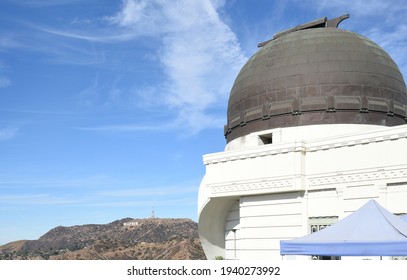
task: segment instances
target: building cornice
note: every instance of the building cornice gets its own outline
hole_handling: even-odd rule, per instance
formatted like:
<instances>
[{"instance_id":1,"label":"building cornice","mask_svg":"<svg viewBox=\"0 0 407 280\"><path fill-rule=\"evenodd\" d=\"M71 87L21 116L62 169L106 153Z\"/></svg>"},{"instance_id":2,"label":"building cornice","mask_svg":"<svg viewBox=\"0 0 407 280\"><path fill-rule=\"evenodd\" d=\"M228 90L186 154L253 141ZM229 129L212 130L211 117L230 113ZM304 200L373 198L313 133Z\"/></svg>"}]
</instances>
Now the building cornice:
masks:
<instances>
[{"instance_id":1,"label":"building cornice","mask_svg":"<svg viewBox=\"0 0 407 280\"><path fill-rule=\"evenodd\" d=\"M300 152L304 153L322 151L333 149L380 142L387 141L393 141L407 138L407 125L401 125L403 126L390 127L386 127L382 130L340 136L314 140L305 140L283 143L276 143L254 147L204 155L203 160L204 164L208 165L227 162L229 161L242 160L259 157L270 156L289 153ZM335 129L334 124L331 129Z\"/></svg>"}]
</instances>

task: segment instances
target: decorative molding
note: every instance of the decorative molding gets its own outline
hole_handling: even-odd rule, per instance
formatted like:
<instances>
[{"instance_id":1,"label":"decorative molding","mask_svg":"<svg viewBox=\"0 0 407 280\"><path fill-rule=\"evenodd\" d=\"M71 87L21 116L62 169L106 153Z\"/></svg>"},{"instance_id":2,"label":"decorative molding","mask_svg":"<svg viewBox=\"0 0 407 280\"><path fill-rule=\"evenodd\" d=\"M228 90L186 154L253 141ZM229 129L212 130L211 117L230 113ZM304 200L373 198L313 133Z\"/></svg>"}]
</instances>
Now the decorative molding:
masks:
<instances>
[{"instance_id":1,"label":"decorative molding","mask_svg":"<svg viewBox=\"0 0 407 280\"><path fill-rule=\"evenodd\" d=\"M207 186L210 188L212 197L219 196L230 196L243 194L247 192L253 193L258 191L265 193L274 193L292 191L297 191L301 190L297 188L295 182L296 176L289 177L277 179L265 179L249 181L235 182L224 183L216 184L208 184Z\"/></svg>"},{"instance_id":2,"label":"decorative molding","mask_svg":"<svg viewBox=\"0 0 407 280\"><path fill-rule=\"evenodd\" d=\"M407 180L407 166L406 166L395 169L386 169L380 168L373 170L358 170L357 173L355 171L349 172L344 172L332 173L328 174L307 176L307 187L311 189L315 187L341 184L341 185L345 184L367 182L375 182L385 180L385 181L399 179Z\"/></svg>"},{"instance_id":3,"label":"decorative molding","mask_svg":"<svg viewBox=\"0 0 407 280\"><path fill-rule=\"evenodd\" d=\"M295 191L307 190L311 192L323 190L336 190L341 197L343 191L337 186L347 184L357 184L371 182L377 184L378 181L386 181L387 187L392 186L396 186L401 185L400 188L407 188L407 165L396 169L385 170L381 168L373 170L361 170L349 172L341 172L317 175L305 176L299 176L306 182L302 184L295 183L298 181L298 176L293 176L275 179L269 178L265 178L257 180L243 181L238 181L207 185L211 193L210 197L231 196L235 196L244 195L248 193L254 194L267 193L277 193Z\"/></svg>"},{"instance_id":4,"label":"decorative molding","mask_svg":"<svg viewBox=\"0 0 407 280\"><path fill-rule=\"evenodd\" d=\"M344 141L333 143L324 143L318 144L318 141L311 142L307 143L307 149L306 147L307 152L314 152L322 150L326 150L347 147L351 147L359 145L364 145L372 143L377 143L385 141L392 141L407 138L407 132L403 132L405 133L400 133L382 136L372 137L366 137L362 138L350 139L348 141Z\"/></svg>"}]
</instances>

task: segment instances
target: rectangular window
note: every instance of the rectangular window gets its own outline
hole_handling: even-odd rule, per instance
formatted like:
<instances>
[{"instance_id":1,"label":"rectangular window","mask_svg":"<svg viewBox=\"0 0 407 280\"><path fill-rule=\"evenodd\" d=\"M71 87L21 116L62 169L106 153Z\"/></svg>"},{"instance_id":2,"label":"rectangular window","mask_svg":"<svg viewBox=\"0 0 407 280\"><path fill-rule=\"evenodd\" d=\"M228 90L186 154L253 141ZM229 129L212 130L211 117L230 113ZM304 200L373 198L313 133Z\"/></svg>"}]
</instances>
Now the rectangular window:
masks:
<instances>
[{"instance_id":1,"label":"rectangular window","mask_svg":"<svg viewBox=\"0 0 407 280\"><path fill-rule=\"evenodd\" d=\"M262 145L272 144L273 140L272 135L272 133L268 134L262 135L259 135L259 144Z\"/></svg>"}]
</instances>

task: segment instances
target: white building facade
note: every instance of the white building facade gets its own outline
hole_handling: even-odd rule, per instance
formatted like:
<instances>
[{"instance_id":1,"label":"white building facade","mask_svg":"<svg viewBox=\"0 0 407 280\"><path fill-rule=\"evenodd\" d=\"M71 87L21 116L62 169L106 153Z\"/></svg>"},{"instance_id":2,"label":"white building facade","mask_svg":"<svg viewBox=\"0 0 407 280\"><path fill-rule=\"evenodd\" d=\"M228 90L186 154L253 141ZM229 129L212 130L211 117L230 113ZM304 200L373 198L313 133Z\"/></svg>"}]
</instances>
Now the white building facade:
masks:
<instances>
[{"instance_id":1,"label":"white building facade","mask_svg":"<svg viewBox=\"0 0 407 280\"><path fill-rule=\"evenodd\" d=\"M394 214L407 213L407 97L404 80L395 64L385 52L373 42L357 34L336 28L343 17L333 20L321 19L278 34L258 51L241 70L232 89L228 107L228 122L224 129L227 142L224 152L204 155L203 160L206 167L206 173L200 186L198 199L199 229L202 245L209 260L221 256L227 259L280 259L280 240L296 238L321 229L345 217L356 210L369 200L374 199Z\"/></svg>"}]
</instances>

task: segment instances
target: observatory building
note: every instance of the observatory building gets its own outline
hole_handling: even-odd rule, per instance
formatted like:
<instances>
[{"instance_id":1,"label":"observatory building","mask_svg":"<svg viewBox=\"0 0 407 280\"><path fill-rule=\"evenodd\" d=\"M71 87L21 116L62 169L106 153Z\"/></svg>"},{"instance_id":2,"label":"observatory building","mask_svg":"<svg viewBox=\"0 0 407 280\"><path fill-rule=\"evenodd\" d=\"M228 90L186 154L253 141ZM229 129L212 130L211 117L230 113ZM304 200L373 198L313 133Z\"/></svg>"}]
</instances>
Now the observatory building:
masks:
<instances>
[{"instance_id":1,"label":"observatory building","mask_svg":"<svg viewBox=\"0 0 407 280\"><path fill-rule=\"evenodd\" d=\"M364 36L338 28L339 23L350 16L345 15L334 19L322 18L276 34L271 40L259 44L259 49L245 64L238 75L231 90L227 110L227 121L224 131L227 144L224 151L202 156L207 171L200 185L198 199L199 231L203 248L209 260L221 256L227 259L280 259L280 241L300 237L319 230L349 215L372 198L392 213L401 214L407 212L407 98L406 87L402 74L393 59L379 46Z\"/></svg>"}]
</instances>

